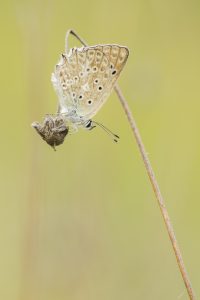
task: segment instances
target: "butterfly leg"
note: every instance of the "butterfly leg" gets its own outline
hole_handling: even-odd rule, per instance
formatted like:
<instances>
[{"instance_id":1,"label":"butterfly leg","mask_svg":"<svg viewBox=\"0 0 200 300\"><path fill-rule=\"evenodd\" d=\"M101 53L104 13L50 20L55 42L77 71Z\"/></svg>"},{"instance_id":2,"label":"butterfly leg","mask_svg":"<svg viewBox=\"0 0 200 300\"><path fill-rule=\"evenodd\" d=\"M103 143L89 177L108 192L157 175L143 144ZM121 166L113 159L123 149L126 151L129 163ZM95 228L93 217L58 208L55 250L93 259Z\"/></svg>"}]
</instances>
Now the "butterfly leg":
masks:
<instances>
[{"instance_id":1,"label":"butterfly leg","mask_svg":"<svg viewBox=\"0 0 200 300\"><path fill-rule=\"evenodd\" d=\"M87 43L76 33L73 29L69 29L66 34L65 41L65 52L68 53L69 49L68 44L69 36L70 34L77 38L80 43L81 43L85 46L87 46Z\"/></svg>"}]
</instances>

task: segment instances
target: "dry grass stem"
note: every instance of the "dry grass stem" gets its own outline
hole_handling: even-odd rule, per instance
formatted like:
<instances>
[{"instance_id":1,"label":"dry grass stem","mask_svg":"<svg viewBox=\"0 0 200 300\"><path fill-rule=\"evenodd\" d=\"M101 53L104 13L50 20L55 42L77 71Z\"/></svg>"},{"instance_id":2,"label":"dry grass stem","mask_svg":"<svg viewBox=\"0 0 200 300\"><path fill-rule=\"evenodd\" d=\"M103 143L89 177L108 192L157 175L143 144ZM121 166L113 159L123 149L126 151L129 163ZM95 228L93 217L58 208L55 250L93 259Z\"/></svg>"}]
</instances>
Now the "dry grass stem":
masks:
<instances>
[{"instance_id":1,"label":"dry grass stem","mask_svg":"<svg viewBox=\"0 0 200 300\"><path fill-rule=\"evenodd\" d=\"M127 117L133 133L145 166L145 168L148 174L152 187L163 217L171 242L176 258L180 271L190 299L193 300L195 299L195 295L188 275L185 267L180 248L179 247L172 224L170 220L169 215L164 202L161 192L148 156L143 143L138 129L135 121L132 114L127 102L122 93L118 85L116 84L114 89L121 103L125 113Z\"/></svg>"},{"instance_id":2,"label":"dry grass stem","mask_svg":"<svg viewBox=\"0 0 200 300\"><path fill-rule=\"evenodd\" d=\"M145 168L149 177L154 193L161 211L161 213L165 223L170 240L172 245L181 274L188 293L188 295L191 300L195 300L195 295L188 275L185 267L180 248L179 248L172 224L162 196L160 190L159 186L149 159L143 143L137 126L130 109L127 102L120 89L117 83L114 88L117 95L121 103L128 120L137 144L145 166ZM87 44L81 37L77 35L75 31L69 30L66 36L67 38L71 34L75 36L85 47Z\"/></svg>"}]
</instances>

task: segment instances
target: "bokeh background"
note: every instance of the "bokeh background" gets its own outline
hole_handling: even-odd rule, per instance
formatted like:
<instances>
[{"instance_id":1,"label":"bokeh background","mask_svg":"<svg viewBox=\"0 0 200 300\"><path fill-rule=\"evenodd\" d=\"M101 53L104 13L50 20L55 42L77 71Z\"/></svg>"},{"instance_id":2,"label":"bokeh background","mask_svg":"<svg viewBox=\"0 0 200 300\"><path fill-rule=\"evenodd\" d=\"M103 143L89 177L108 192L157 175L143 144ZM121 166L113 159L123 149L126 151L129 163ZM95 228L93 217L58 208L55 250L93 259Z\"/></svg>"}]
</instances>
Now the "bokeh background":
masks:
<instances>
[{"instance_id":1,"label":"bokeh background","mask_svg":"<svg viewBox=\"0 0 200 300\"><path fill-rule=\"evenodd\" d=\"M66 139L65 143L55 152L42 140L30 126L31 122L37 120L41 121L45 113L55 113L57 105L57 99L49 78L63 49L66 30L73 27L91 45L101 43L118 43L130 47L130 58L120 78L119 83L135 116L169 211L190 277L197 295L200 295L200 189L200 131L200 2L196 0L189 1L127 0L122 1L106 0L97 1L81 0L34 1L10 0L1 2L0 17L0 50L1 148L1 165L0 178L1 190L0 229L0 298L6 300L59 300L68 299L73 300L188 299L159 210L134 139L120 104L114 92L95 118L121 136L120 143L114 144L99 127L90 132L82 130ZM80 45L72 36L71 46Z\"/></svg>"}]
</instances>

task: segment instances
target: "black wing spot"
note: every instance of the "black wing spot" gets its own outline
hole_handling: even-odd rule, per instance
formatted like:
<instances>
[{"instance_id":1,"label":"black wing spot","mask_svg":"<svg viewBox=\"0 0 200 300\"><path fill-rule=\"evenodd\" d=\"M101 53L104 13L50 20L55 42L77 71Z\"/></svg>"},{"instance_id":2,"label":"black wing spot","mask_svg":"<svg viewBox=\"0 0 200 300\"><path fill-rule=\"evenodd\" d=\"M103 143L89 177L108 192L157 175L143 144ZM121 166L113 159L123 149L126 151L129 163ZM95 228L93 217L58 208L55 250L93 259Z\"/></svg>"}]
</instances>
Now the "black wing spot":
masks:
<instances>
[{"instance_id":1,"label":"black wing spot","mask_svg":"<svg viewBox=\"0 0 200 300\"><path fill-rule=\"evenodd\" d=\"M67 87L66 83L62 83L62 87L64 90L68 88Z\"/></svg>"},{"instance_id":2,"label":"black wing spot","mask_svg":"<svg viewBox=\"0 0 200 300\"><path fill-rule=\"evenodd\" d=\"M94 74L96 72L97 72L98 69L95 65L92 70Z\"/></svg>"},{"instance_id":3,"label":"black wing spot","mask_svg":"<svg viewBox=\"0 0 200 300\"><path fill-rule=\"evenodd\" d=\"M74 79L75 82L78 81L79 77L77 76L75 76Z\"/></svg>"},{"instance_id":4,"label":"black wing spot","mask_svg":"<svg viewBox=\"0 0 200 300\"><path fill-rule=\"evenodd\" d=\"M99 86L98 89L100 91L104 88L101 86Z\"/></svg>"}]
</instances>

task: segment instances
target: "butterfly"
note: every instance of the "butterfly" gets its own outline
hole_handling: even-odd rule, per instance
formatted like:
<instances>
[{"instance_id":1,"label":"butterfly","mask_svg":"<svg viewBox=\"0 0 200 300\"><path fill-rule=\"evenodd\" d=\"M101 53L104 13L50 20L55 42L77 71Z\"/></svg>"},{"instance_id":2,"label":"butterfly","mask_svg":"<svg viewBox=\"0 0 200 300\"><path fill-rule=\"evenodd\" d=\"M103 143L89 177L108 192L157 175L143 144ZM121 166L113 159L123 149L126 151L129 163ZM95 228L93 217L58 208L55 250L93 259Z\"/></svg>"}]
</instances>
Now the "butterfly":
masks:
<instances>
[{"instance_id":1,"label":"butterfly","mask_svg":"<svg viewBox=\"0 0 200 300\"><path fill-rule=\"evenodd\" d=\"M51 80L59 100L59 102L57 114L51 115L46 115L43 124L35 122L32 125L44 140L55 149L55 147L63 143L66 135L75 132L81 127L90 130L99 125L110 134L112 134L105 126L92 120L93 118L108 98L122 70L126 63L129 53L128 47L112 44L104 44L106 45L85 46L78 48L73 48L61 55L60 59L52 75ZM117 142L118 136L114 134L114 140Z\"/></svg>"}]
</instances>

